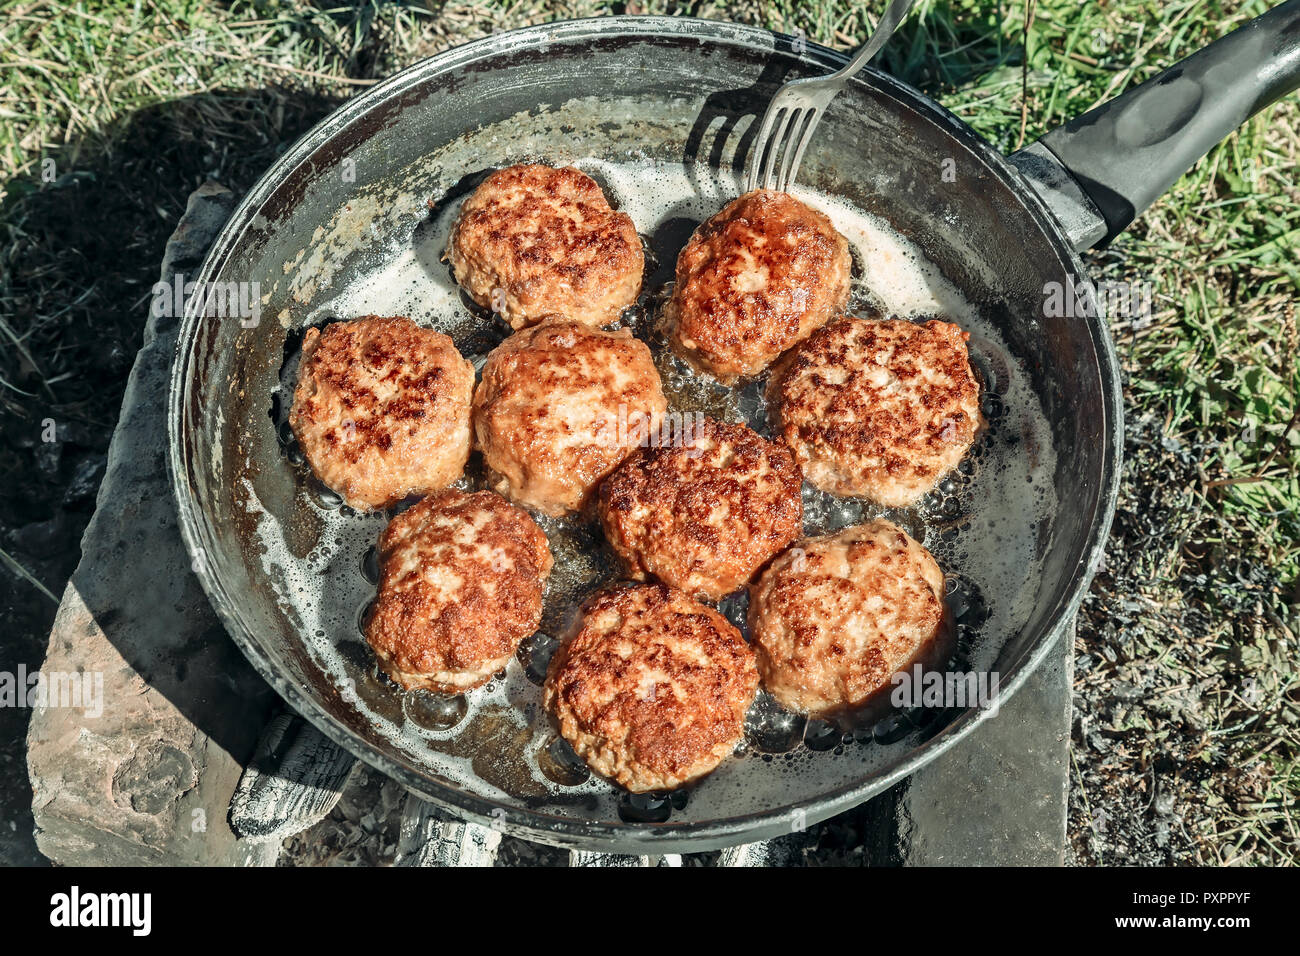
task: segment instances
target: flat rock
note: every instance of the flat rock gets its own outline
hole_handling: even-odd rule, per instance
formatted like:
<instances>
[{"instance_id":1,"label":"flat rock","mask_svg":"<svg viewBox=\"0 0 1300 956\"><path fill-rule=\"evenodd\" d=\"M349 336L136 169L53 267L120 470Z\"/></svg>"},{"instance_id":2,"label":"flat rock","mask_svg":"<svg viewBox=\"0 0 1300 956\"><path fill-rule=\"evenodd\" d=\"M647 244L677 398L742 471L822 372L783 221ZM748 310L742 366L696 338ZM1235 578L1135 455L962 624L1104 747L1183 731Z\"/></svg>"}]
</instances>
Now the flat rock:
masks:
<instances>
[{"instance_id":1,"label":"flat rock","mask_svg":"<svg viewBox=\"0 0 1300 956\"><path fill-rule=\"evenodd\" d=\"M1073 630L1053 646L1047 658L1012 697L963 740L905 780L864 806L866 855L870 863L918 866L950 865L1055 866L1063 865L1069 784L1069 741Z\"/></svg>"},{"instance_id":2,"label":"flat rock","mask_svg":"<svg viewBox=\"0 0 1300 956\"><path fill-rule=\"evenodd\" d=\"M63 865L262 864L274 862L277 843L238 843L227 822L227 810L239 776L277 699L230 641L207 602L180 537L165 461L168 381L179 321L174 317L151 318L129 380L94 515L83 537L81 562L68 585L57 614L42 672L46 675L88 675L92 706L59 706L59 699L34 707L27 736L37 845L48 858ZM166 250L161 279L196 275L203 254L233 207L235 197L223 187L210 183L195 192Z\"/></svg>"}]
</instances>

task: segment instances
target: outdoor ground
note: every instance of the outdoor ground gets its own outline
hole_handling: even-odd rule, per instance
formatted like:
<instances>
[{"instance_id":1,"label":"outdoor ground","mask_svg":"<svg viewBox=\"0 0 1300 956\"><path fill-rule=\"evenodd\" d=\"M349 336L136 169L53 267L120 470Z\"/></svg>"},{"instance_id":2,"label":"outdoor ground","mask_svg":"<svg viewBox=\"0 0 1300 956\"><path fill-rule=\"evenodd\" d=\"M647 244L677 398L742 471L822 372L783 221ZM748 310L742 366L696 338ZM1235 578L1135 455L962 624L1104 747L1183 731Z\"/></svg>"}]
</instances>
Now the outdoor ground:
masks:
<instances>
[{"instance_id":1,"label":"outdoor ground","mask_svg":"<svg viewBox=\"0 0 1300 956\"><path fill-rule=\"evenodd\" d=\"M1257 118L1215 151L1093 264L1100 277L1154 283L1154 314L1112 323L1126 369L1127 455L1120 508L1105 570L1092 587L1078 632L1069 856L1076 863L1294 863L1300 855L1300 687L1297 643L1300 557L1300 374L1296 303L1300 295L1300 102L1294 97ZM245 190L285 147L346 97L420 58L476 36L540 21L606 13L676 13L761 24L842 49L860 45L884 2L564 3L500 0L464 3L146 0L0 0L0 633L2 669L39 665L58 596L75 564L163 248L190 191L209 177ZM1267 8L1267 3L1039 0L1027 3L922 0L879 63L938 99L1005 151L1131 86ZM22 748L26 711L0 709L0 863L36 860ZM850 818L821 828L808 862L854 860L856 835Z\"/></svg>"}]
</instances>

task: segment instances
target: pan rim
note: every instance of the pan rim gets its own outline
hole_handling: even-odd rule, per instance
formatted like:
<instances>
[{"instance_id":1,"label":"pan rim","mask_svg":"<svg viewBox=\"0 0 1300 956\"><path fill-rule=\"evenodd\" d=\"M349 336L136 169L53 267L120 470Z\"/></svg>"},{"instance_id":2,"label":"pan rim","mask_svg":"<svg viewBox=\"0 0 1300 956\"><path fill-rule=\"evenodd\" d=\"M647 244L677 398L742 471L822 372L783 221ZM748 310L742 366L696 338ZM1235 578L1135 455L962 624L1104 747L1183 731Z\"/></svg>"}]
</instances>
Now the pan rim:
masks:
<instances>
[{"instance_id":1,"label":"pan rim","mask_svg":"<svg viewBox=\"0 0 1300 956\"><path fill-rule=\"evenodd\" d=\"M207 563L195 572L218 618L255 670L300 715L338 745L432 803L459 816L515 836L558 846L631 853L700 851L773 837L827 818L884 791L956 744L992 714L987 710L968 710L881 773L809 799L724 820L661 824L595 823L531 809L507 807L416 774L374 750L274 667L236 613L237 604ZM303 135L275 161L235 207L210 248L196 281L206 284L243 237L261 205L324 142L395 91L417 85L426 78L482 58L559 39L569 41L615 36L652 40L674 36L789 55L793 37L756 27L695 18L608 16L537 25L476 40L415 63L344 104ZM1091 529L1074 579L1049 615L1036 644L1001 680L1001 697L1008 700L1072 628L1079 608L1103 553L1116 506L1123 446L1122 402L1118 360L1103 316L1087 317L1106 415L1101 434L1111 445L1103 455L1102 479L1086 525ZM911 86L870 67L854 82L870 82L928 121L940 125L972 151L1017 194L1060 263L1080 278L1088 274L1043 201L1016 168L1001 154L953 114ZM191 554L210 545L207 519L188 483L183 428L191 369L190 355L200 316L190 307L182 318L170 377L167 461L182 537ZM799 59L806 64L836 70L848 57L808 41Z\"/></svg>"}]
</instances>

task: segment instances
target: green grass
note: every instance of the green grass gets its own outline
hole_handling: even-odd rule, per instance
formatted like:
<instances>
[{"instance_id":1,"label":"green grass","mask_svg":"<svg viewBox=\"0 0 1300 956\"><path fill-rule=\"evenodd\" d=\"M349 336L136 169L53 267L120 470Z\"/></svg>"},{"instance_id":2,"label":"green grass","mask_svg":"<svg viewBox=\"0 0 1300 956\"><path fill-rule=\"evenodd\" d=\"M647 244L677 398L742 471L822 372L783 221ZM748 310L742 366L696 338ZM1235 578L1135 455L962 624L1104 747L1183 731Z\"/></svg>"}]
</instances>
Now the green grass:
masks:
<instances>
[{"instance_id":1,"label":"green grass","mask_svg":"<svg viewBox=\"0 0 1300 956\"><path fill-rule=\"evenodd\" d=\"M1155 313L1147 324L1116 320L1112 329L1125 363L1127 414L1135 429L1123 503L1135 516L1119 526L1109 572L1096 584L1077 648L1081 660L1097 659L1077 680L1081 714L1112 743L1106 754L1076 739L1079 790L1072 817L1079 860L1117 862L1149 851L1171 861L1282 862L1300 854L1295 814L1300 748L1295 604L1300 603L1300 404L1296 303L1300 296L1300 110L1294 97L1259 116L1215 150L1093 264L1100 277L1153 282ZM0 4L0 408L7 434L45 418L111 426L164 241L190 190L208 175L246 188L282 146L342 99L395 70L463 40L531 22L614 11L676 12L762 24L843 49L860 44L884 3L776 0L691 4L485 1L480 4L175 0L124 2L7 1ZM934 96L1001 149L1009 150L1118 93L1267 8L1261 0L1238 4L1208 0L1002 3L923 0L882 57L883 66ZM1093 840L1087 824L1105 807L1133 818L1131 829ZM1106 690L1118 680L1137 681L1150 700L1132 708L1109 705ZM21 483L25 451L0 449L0 484ZM1177 812L1159 820L1144 806L1158 785L1174 796ZM1161 534L1143 534L1139 519L1146 512L1161 514ZM43 161L53 161L55 183L42 181ZM1241 693L1247 674L1258 692ZM125 354L105 365L109 347Z\"/></svg>"}]
</instances>

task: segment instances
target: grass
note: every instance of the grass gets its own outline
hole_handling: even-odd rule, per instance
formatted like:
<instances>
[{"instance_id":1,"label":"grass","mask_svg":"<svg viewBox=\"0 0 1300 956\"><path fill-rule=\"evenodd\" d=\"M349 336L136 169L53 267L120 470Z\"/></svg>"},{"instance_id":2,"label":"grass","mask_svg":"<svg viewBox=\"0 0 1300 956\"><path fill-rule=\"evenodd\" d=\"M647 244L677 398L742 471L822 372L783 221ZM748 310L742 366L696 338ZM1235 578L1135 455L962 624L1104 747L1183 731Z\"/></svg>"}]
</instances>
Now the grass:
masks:
<instances>
[{"instance_id":1,"label":"grass","mask_svg":"<svg viewBox=\"0 0 1300 956\"><path fill-rule=\"evenodd\" d=\"M1217 148L1111 248L1091 258L1099 277L1152 283L1155 309L1149 318L1112 323L1125 366L1129 458L1114 542L1082 617L1078 642L1071 826L1075 858L1082 862L1294 862L1300 852L1295 800L1300 788L1300 724L1296 608L1300 601L1300 372L1296 310L1300 289L1300 111L1294 98L1262 114ZM165 240L190 191L208 176L245 189L285 145L345 98L399 68L463 40L531 22L608 12L676 12L762 24L843 49L860 44L884 3L776 0L711 3L366 2L6 0L0 4L0 424L0 528L51 517L73 461L38 475L32 436L45 418L91 433L111 428ZM885 67L938 99L1006 151L1135 84L1267 8L1264 2L1113 0L1107 3L923 0L881 58ZM62 581L39 579L39 562L8 546L4 557L22 601L45 602L33 582L57 594Z\"/></svg>"}]
</instances>

